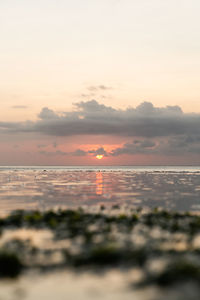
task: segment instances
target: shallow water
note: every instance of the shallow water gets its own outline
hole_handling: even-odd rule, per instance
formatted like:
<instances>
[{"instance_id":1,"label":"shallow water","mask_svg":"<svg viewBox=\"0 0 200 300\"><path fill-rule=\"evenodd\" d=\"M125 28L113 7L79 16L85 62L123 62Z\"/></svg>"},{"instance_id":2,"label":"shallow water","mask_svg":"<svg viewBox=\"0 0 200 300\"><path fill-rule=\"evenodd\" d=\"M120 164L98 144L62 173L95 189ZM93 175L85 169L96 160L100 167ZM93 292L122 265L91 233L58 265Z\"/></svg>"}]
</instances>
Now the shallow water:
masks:
<instances>
[{"instance_id":1,"label":"shallow water","mask_svg":"<svg viewBox=\"0 0 200 300\"><path fill-rule=\"evenodd\" d=\"M33 274L29 274L21 278L16 282L12 282L4 281L0 282L0 299L9 300L20 300L24 299L27 300L44 299L53 300L57 299L62 300L70 299L85 300L101 299L110 300L114 299L118 300L125 299L123 300L137 299L144 300L159 299L154 297L159 294L159 290L154 288L148 288L142 291L130 289L131 279L136 276L133 271L131 272L121 272L113 270L102 274L83 272L79 274L68 272L60 272L52 274L43 275Z\"/></svg>"},{"instance_id":2,"label":"shallow water","mask_svg":"<svg viewBox=\"0 0 200 300\"><path fill-rule=\"evenodd\" d=\"M88 207L100 205L111 206L116 204L122 206L131 206L144 208L161 207L171 210L186 211L200 211L200 167L101 167L103 168L95 167L0 167L0 208L1 214L6 214L17 209L35 209L44 210L53 208L80 207Z\"/></svg>"}]
</instances>

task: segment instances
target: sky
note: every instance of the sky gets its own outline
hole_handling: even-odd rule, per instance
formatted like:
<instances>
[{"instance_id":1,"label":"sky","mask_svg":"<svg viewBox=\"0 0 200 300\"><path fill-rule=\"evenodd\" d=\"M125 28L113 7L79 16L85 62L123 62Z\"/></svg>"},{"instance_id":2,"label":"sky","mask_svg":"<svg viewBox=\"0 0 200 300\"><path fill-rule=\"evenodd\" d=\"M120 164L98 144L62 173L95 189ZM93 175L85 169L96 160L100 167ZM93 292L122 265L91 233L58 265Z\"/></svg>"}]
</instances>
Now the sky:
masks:
<instances>
[{"instance_id":1,"label":"sky","mask_svg":"<svg viewBox=\"0 0 200 300\"><path fill-rule=\"evenodd\" d=\"M199 17L200 5L199 0L72 0L0 0L0 36L1 40L0 53L0 165L93 165L97 164L114 165L200 164L200 87L199 83L200 73L200 21ZM103 155L102 159L98 160L95 155Z\"/></svg>"}]
</instances>

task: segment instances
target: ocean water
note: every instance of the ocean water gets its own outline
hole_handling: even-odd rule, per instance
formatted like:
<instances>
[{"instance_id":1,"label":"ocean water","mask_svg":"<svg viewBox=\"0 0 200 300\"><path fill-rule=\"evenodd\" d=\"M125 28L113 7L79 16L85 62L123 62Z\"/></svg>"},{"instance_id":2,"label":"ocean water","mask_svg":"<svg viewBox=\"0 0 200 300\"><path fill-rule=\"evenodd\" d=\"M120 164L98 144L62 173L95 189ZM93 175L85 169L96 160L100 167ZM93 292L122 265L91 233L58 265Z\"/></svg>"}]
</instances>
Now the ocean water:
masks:
<instances>
[{"instance_id":1,"label":"ocean water","mask_svg":"<svg viewBox=\"0 0 200 300\"><path fill-rule=\"evenodd\" d=\"M171 210L186 211L200 211L200 167L172 166L162 167L158 166L144 167L129 167L125 166L103 167L88 166L62 167L58 166L50 167L45 166L35 167L18 167L4 166L0 168L0 209L1 215L6 214L14 210L19 209L35 210L36 209L42 210L62 208L93 207L101 206L110 207L118 205L126 208L133 207L149 208L156 207L160 207Z\"/></svg>"}]
</instances>

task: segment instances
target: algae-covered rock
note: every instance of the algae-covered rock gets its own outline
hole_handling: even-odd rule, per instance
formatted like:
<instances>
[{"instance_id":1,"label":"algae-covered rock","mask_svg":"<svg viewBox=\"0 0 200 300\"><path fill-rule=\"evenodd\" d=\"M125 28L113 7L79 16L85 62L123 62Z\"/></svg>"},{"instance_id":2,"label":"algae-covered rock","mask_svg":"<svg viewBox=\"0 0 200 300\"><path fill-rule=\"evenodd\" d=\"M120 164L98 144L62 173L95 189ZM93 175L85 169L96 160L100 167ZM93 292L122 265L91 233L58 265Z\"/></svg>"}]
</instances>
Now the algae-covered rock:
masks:
<instances>
[{"instance_id":1,"label":"algae-covered rock","mask_svg":"<svg viewBox=\"0 0 200 300\"><path fill-rule=\"evenodd\" d=\"M21 272L23 268L23 266L20 260L16 254L9 252L1 251L0 254L0 277L9 277L14 278L18 276Z\"/></svg>"}]
</instances>

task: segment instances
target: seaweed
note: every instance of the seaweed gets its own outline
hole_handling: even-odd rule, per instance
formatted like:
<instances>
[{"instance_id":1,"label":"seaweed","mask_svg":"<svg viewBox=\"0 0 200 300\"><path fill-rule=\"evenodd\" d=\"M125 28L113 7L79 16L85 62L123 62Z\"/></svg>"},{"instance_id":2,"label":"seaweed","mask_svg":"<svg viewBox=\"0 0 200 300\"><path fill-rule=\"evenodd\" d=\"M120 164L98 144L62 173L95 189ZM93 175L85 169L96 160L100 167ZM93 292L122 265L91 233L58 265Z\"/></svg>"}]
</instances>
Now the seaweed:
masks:
<instances>
[{"instance_id":1,"label":"seaweed","mask_svg":"<svg viewBox=\"0 0 200 300\"><path fill-rule=\"evenodd\" d=\"M22 271L24 266L23 265L16 253L8 252L4 251L0 251L0 277L5 277L16 278Z\"/></svg>"}]
</instances>

